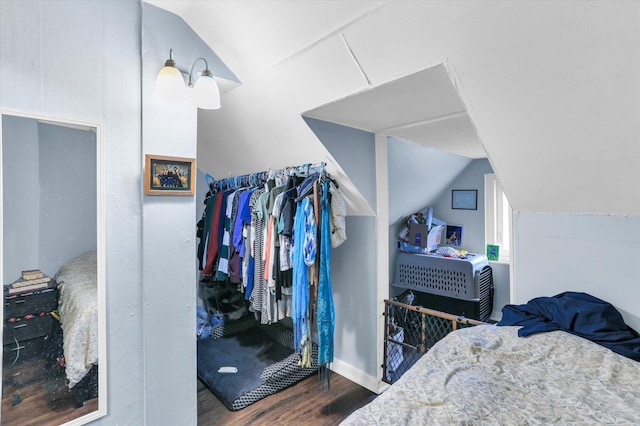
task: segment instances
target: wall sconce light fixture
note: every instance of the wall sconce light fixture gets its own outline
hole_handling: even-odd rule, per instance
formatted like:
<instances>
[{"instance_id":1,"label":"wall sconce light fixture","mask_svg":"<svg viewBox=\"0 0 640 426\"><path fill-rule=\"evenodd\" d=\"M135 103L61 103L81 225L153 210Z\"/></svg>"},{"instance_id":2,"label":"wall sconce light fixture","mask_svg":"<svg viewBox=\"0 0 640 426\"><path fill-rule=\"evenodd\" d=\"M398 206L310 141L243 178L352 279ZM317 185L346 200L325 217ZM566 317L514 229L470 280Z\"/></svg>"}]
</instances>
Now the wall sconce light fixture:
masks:
<instances>
[{"instance_id":1,"label":"wall sconce light fixture","mask_svg":"<svg viewBox=\"0 0 640 426\"><path fill-rule=\"evenodd\" d=\"M164 66L158 74L156 82L156 91L159 97L165 100L172 101L180 100L185 97L190 97L196 107L203 109L216 109L220 108L220 96L219 89L208 66L207 61L203 58L197 58L192 65L188 81L188 87L185 87L185 82L181 71L176 67L176 63L173 59L172 49L170 49L170 55ZM200 77L194 79L194 71L196 64L200 61L204 62L205 69L200 73Z\"/></svg>"}]
</instances>

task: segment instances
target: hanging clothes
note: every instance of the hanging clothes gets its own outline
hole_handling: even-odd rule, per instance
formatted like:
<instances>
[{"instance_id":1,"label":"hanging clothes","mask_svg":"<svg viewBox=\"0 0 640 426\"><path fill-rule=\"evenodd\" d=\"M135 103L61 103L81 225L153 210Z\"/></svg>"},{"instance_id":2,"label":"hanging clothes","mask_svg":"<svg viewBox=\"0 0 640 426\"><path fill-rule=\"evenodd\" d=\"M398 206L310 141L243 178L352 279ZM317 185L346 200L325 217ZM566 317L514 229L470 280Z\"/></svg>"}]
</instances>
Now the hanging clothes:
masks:
<instances>
[{"instance_id":1,"label":"hanging clothes","mask_svg":"<svg viewBox=\"0 0 640 426\"><path fill-rule=\"evenodd\" d=\"M282 311L283 307L286 311L286 307L282 305L282 287L291 287L290 270L290 260L286 258L289 253L290 247L287 237L280 233L280 223L282 206L284 205L285 191L276 196L272 212L272 217L274 229L274 248L272 273L275 284L275 292L276 300L279 304L278 313L278 320L282 319L286 316Z\"/></svg>"},{"instance_id":2,"label":"hanging clothes","mask_svg":"<svg viewBox=\"0 0 640 426\"><path fill-rule=\"evenodd\" d=\"M222 227L223 231L223 235L219 250L219 259L217 267L216 280L223 281L228 277L229 265L228 266L230 251L230 227L232 208L237 191L230 191L226 199L226 203L221 212L222 216L221 218L223 225Z\"/></svg>"},{"instance_id":3,"label":"hanging clothes","mask_svg":"<svg viewBox=\"0 0 640 426\"><path fill-rule=\"evenodd\" d=\"M250 197L255 190L255 188L245 190L240 196L238 204L238 210L235 222L233 227L232 244L234 248L234 252L237 253L238 261L238 268L239 280L243 285L246 290L248 268L250 254L246 247L250 245L248 229L251 223L251 214L249 205L250 201ZM235 256L231 264L232 283L234 282L235 274Z\"/></svg>"},{"instance_id":4,"label":"hanging clothes","mask_svg":"<svg viewBox=\"0 0 640 426\"><path fill-rule=\"evenodd\" d=\"M205 206L205 210L203 216L197 225L197 237L200 239L198 247L198 253L197 253L199 264L199 269L203 271L206 261L206 256L207 244L211 227L211 223L216 199L216 195L209 192L204 202Z\"/></svg>"},{"instance_id":5,"label":"hanging clothes","mask_svg":"<svg viewBox=\"0 0 640 426\"><path fill-rule=\"evenodd\" d=\"M267 291L267 304L268 318L269 322L275 322L278 320L276 283L277 275L275 269L275 265L280 263L276 260L279 255L279 241L277 237L277 227L276 218L273 213L279 211L279 206L276 206L276 201L281 194L286 190L286 185L279 185L271 189L265 203L265 212L267 216L266 231L267 239L265 245L267 255L265 258L265 273L264 277L266 281Z\"/></svg>"},{"instance_id":6,"label":"hanging clothes","mask_svg":"<svg viewBox=\"0 0 640 426\"><path fill-rule=\"evenodd\" d=\"M227 193L217 193L215 196L215 203L212 215L211 227L207 243L206 260L205 266L202 273L206 276L213 276L215 271L214 267L218 259L220 223L220 213L228 192Z\"/></svg>"},{"instance_id":7,"label":"hanging clothes","mask_svg":"<svg viewBox=\"0 0 640 426\"><path fill-rule=\"evenodd\" d=\"M333 340L335 321L331 277L331 248L340 245L346 239L345 224L346 206L337 186L329 177L322 162L319 166L305 165L281 171L262 172L210 183L211 190L207 195L203 217L198 224L198 256L204 279L219 280L227 284L238 284L238 291L243 291L246 304L262 324L270 324L289 316L293 319L295 349L300 354L302 367L312 367L311 326L315 324L318 334L318 366L327 367L333 361L334 351ZM323 368L320 377L328 376L328 368Z\"/></svg>"},{"instance_id":8,"label":"hanging clothes","mask_svg":"<svg viewBox=\"0 0 640 426\"><path fill-rule=\"evenodd\" d=\"M303 198L298 204L294 224L292 258L294 273L292 303L292 316L294 328L294 348L304 354L304 353L311 349L306 344L309 336L308 327L308 319L307 315L309 298L308 291L309 286L307 261L309 260L311 255L315 255L315 251L310 249L310 242L315 241L315 223L312 206L307 198Z\"/></svg>"},{"instance_id":9,"label":"hanging clothes","mask_svg":"<svg viewBox=\"0 0 640 426\"><path fill-rule=\"evenodd\" d=\"M251 255L254 260L254 271L252 281L252 287L249 300L251 304L249 310L262 313L263 301L263 288L264 264L263 260L264 244L264 219L261 204L263 206L266 190L261 189L254 192L251 200L255 202L251 206L252 221L251 224L251 238L253 242L252 247Z\"/></svg>"},{"instance_id":10,"label":"hanging clothes","mask_svg":"<svg viewBox=\"0 0 640 426\"><path fill-rule=\"evenodd\" d=\"M319 339L318 360L319 365L330 364L333 360L334 351L333 340L335 321L335 316L332 293L331 272L331 243L329 193L329 181L325 180L322 193L321 227L320 258L320 273L318 287L317 314L317 322Z\"/></svg>"},{"instance_id":11,"label":"hanging clothes","mask_svg":"<svg viewBox=\"0 0 640 426\"><path fill-rule=\"evenodd\" d=\"M335 248L339 246L347 239L346 232L346 204L344 198L334 183L330 180L330 186L329 190L330 196L330 205L331 213L330 217L331 221L331 247Z\"/></svg>"}]
</instances>

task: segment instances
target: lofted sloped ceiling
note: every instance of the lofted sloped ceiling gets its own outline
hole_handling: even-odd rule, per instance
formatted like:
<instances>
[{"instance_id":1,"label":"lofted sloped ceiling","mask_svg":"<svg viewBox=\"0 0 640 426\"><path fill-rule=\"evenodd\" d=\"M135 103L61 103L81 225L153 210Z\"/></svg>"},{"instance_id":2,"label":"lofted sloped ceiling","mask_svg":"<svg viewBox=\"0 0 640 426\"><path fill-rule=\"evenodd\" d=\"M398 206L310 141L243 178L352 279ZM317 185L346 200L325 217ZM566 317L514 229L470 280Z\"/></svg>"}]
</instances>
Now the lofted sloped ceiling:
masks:
<instances>
[{"instance_id":1,"label":"lofted sloped ceiling","mask_svg":"<svg viewBox=\"0 0 640 426\"><path fill-rule=\"evenodd\" d=\"M309 1L246 1L149 1L181 16L239 77L243 85L223 94L221 110L199 112L198 160L200 167L218 177L310 161L327 161L339 174L341 169L300 117L305 113L319 117L353 96L393 83L427 76L420 73L443 63L464 107L439 121L425 116L423 124L404 127L394 119L396 136L410 140L437 140L449 150L461 139L474 138L469 129L474 129L515 210L538 212L563 212L626 215L640 215L640 91L640 32L636 29L640 18L640 2L521 2ZM359 214L369 214L372 210L352 187L350 209Z\"/></svg>"},{"instance_id":2,"label":"lofted sloped ceiling","mask_svg":"<svg viewBox=\"0 0 640 426\"><path fill-rule=\"evenodd\" d=\"M474 159L485 158L486 155L464 106L443 65L438 65L408 76L305 112L305 116L400 138Z\"/></svg>"},{"instance_id":3,"label":"lofted sloped ceiling","mask_svg":"<svg viewBox=\"0 0 640 426\"><path fill-rule=\"evenodd\" d=\"M212 48L230 67L242 82L250 81L281 62L311 47L321 40L381 6L383 1L336 1L332 0L316 1L281 0L260 1L252 0L175 0L171 1L157 0L145 0L146 2L168 10L183 18Z\"/></svg>"},{"instance_id":4,"label":"lofted sloped ceiling","mask_svg":"<svg viewBox=\"0 0 640 426\"><path fill-rule=\"evenodd\" d=\"M200 35L209 40L226 40L222 45L216 44L216 48L243 78L248 80L280 62L308 49L326 37L338 33L357 20L377 10L384 2L355 2L313 1L309 2L269 1L234 2L180 1L172 2L151 0L150 3L165 7L182 16L201 29ZM482 158L486 156L464 107L457 94L444 66L440 65L374 88L369 87L364 91L303 113L302 115L373 132L383 132L390 135L472 158ZM207 25L199 24L203 19L207 20Z\"/></svg>"}]
</instances>

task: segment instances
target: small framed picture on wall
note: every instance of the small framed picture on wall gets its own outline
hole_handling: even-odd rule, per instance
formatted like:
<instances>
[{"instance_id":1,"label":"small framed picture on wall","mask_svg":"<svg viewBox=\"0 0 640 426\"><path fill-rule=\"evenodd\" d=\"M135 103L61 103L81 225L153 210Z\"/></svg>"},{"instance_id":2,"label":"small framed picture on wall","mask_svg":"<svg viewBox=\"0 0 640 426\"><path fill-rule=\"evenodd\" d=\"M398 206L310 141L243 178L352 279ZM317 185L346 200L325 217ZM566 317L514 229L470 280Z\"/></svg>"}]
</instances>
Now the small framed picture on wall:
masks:
<instances>
[{"instance_id":1,"label":"small framed picture on wall","mask_svg":"<svg viewBox=\"0 0 640 426\"><path fill-rule=\"evenodd\" d=\"M452 190L452 209L477 210L477 190Z\"/></svg>"},{"instance_id":2,"label":"small framed picture on wall","mask_svg":"<svg viewBox=\"0 0 640 426\"><path fill-rule=\"evenodd\" d=\"M195 163L195 159L189 158L173 157L147 154L145 157L145 185L144 189L146 195L193 195L195 188L195 177L196 172Z\"/></svg>"}]
</instances>

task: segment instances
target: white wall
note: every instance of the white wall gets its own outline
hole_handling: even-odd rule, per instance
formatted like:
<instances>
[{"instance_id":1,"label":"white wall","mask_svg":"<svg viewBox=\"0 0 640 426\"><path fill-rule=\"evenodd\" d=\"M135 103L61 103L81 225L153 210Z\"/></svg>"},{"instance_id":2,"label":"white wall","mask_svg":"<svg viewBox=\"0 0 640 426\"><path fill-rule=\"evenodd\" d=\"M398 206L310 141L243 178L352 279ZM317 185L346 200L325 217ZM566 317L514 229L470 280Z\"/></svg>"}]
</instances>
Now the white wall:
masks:
<instances>
[{"instance_id":1,"label":"white wall","mask_svg":"<svg viewBox=\"0 0 640 426\"><path fill-rule=\"evenodd\" d=\"M497 2L474 2L387 2L381 9L344 31L344 35L362 67L375 85L444 61L455 71L455 84L469 112L484 147L514 209L539 212L573 212L603 214L640 214L640 187L630 176L638 177L640 123L635 118L640 107L640 56L633 54L640 49L640 35L636 29L640 17L640 2L539 2L535 1ZM598 203L592 203L593 193L598 194Z\"/></svg>"},{"instance_id":2,"label":"white wall","mask_svg":"<svg viewBox=\"0 0 640 426\"><path fill-rule=\"evenodd\" d=\"M614 304L621 311L626 322L636 330L640 329L640 314L637 303L640 299L639 272L636 254L640 252L640 216L628 217L596 215L558 214L540 214L516 212L514 218L516 231L515 240L516 256L514 260L515 286L513 295L515 303L525 303L532 298L542 296L552 296L567 291L585 292Z\"/></svg>"}]
</instances>

